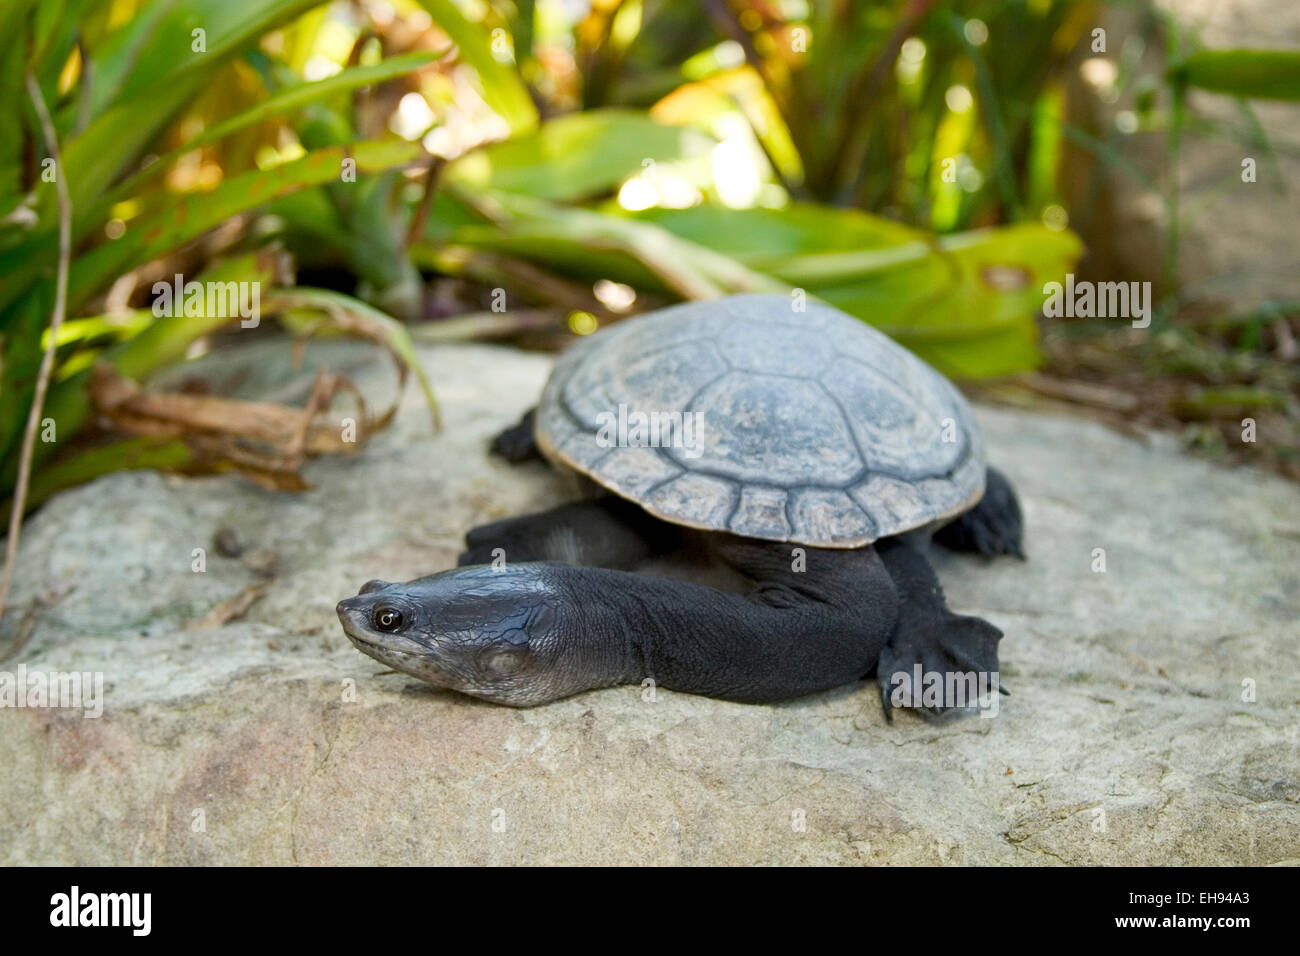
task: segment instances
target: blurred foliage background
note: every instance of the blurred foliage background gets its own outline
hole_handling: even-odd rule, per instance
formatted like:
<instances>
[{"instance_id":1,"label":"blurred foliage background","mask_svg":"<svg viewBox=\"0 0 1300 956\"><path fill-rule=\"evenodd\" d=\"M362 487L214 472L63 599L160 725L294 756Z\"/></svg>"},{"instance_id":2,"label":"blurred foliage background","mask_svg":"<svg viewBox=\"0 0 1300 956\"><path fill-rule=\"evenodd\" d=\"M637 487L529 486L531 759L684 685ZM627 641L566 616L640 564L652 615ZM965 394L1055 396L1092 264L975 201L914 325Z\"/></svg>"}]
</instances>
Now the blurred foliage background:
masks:
<instances>
[{"instance_id":1,"label":"blurred foliage background","mask_svg":"<svg viewBox=\"0 0 1300 956\"><path fill-rule=\"evenodd\" d=\"M1149 4L1053 0L169 0L2 0L0 25L0 496L11 495L59 289L61 207L68 241L66 308L40 419L54 422L58 440L34 442L29 508L58 489L119 467L240 468L257 476L256 460L201 439L202 422L128 431L94 413L94 384L105 365L134 382L255 329L241 329L235 312L157 318L150 307L154 282L187 279L262 283L261 310L296 336L349 333L377 341L420 378L435 414L436 369L423 379L412 343L491 337L549 349L622 317L674 301L746 291L801 289L873 324L985 397L1022 404L1062 404L1119 423L1185 427L1189 442L1218 455L1248 454L1299 477L1295 303L1272 300L1244 315L1198 305L1178 288L1179 178L1153 183L1172 225L1160 248L1155 320L1139 334L1122 321L1043 320L1043 285L1077 269L1086 249L1073 228L1109 177L1148 177L1125 153L1126 137L1153 132L1172 158L1199 127L1186 93L1197 87L1240 102L1239 135L1266 161L1277 152L1250 111L1253 98L1300 99L1296 53L1205 49L1192 29ZM1132 27L1099 51L1095 30L1106 7L1125 8ZM1238 438L1242 414L1258 415L1271 440L1247 447ZM1097 108L1123 95L1134 107L1112 116ZM1105 245L1104 223L1087 235L1090 246ZM1156 68L1142 54L1163 50Z\"/></svg>"}]
</instances>

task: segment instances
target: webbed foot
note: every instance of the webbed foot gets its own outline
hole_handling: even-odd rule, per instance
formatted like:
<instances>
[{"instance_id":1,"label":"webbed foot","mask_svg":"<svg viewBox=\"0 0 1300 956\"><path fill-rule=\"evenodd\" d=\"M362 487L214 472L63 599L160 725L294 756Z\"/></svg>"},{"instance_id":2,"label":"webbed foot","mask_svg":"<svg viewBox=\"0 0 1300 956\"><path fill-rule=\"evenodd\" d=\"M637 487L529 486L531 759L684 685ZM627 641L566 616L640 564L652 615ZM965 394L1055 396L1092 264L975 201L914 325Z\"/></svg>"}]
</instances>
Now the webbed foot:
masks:
<instances>
[{"instance_id":1,"label":"webbed foot","mask_svg":"<svg viewBox=\"0 0 1300 956\"><path fill-rule=\"evenodd\" d=\"M981 697L999 690L997 645L1002 636L1000 629L979 618L948 613L940 618L923 621L908 620L909 616L905 608L893 640L882 652L876 670L885 716L891 720L894 707L906 707L931 720L942 720L979 708Z\"/></svg>"},{"instance_id":2,"label":"webbed foot","mask_svg":"<svg viewBox=\"0 0 1300 956\"><path fill-rule=\"evenodd\" d=\"M981 706L981 698L1000 689L997 648L1003 632L981 618L955 614L946 607L941 586L923 553L896 538L877 547L899 595L899 613L891 638L879 656L876 672L886 719L891 719L894 707L908 707L929 719L943 719Z\"/></svg>"}]
</instances>

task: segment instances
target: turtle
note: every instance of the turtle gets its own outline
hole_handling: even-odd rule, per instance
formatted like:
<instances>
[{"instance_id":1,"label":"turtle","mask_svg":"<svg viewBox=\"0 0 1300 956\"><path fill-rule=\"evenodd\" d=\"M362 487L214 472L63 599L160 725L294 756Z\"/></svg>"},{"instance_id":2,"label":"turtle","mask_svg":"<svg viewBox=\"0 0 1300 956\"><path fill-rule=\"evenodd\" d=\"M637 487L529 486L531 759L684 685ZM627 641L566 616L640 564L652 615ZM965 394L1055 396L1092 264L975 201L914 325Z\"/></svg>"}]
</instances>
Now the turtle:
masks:
<instances>
[{"instance_id":1,"label":"turtle","mask_svg":"<svg viewBox=\"0 0 1300 956\"><path fill-rule=\"evenodd\" d=\"M537 405L494 439L490 450L513 464L539 458L579 478L584 496L544 512L494 521L468 530L457 567L409 582L371 581L337 607L345 633L363 653L426 682L499 704L526 708L605 686L639 684L746 703L771 703L876 677L886 718L900 705L937 719L973 709L974 701L953 696L975 674L981 688L1002 689L997 678L999 629L983 619L951 612L927 556L932 541L953 550L1024 559L1020 501L1005 474L987 466L981 432L962 393L933 367L870 325L823 303L775 294L750 294L684 303L623 320L579 340L558 358ZM689 569L711 563L731 570L735 588L644 570L647 561L676 559Z\"/></svg>"}]
</instances>

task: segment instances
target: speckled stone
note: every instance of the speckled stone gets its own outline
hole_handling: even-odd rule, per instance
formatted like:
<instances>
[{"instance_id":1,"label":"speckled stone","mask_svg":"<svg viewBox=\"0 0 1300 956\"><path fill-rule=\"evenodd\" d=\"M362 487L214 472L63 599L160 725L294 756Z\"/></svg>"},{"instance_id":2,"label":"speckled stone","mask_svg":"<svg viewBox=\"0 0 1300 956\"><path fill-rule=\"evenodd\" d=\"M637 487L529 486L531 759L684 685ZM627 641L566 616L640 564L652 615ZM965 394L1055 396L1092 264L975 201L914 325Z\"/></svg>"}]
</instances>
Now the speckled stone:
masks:
<instances>
[{"instance_id":1,"label":"speckled stone","mask_svg":"<svg viewBox=\"0 0 1300 956\"><path fill-rule=\"evenodd\" d=\"M450 566L470 525L560 502L564 486L542 465L512 468L483 454L486 438L515 419L540 391L550 360L494 347L466 346L422 350L445 410L446 430L435 438L420 399L410 392L394 426L355 458L316 461L306 469L314 489L299 495L269 493L233 476L188 479L124 472L58 496L27 526L13 600L22 613L36 593L63 593L37 615L27 648L0 669L102 670L107 687L101 719L66 710L0 709L0 859L9 864L404 863L1268 864L1300 860L1300 489L1278 478L1185 458L1163 437L1142 444L1086 422L977 408L990 455L1019 486L1027 514L1029 563L937 556L952 607L1002 627L1003 681L1011 691L997 715L933 727L906 713L885 724L874 685L863 683L775 706L751 706L624 686L529 710L500 709L389 673L350 647L332 608L369 578L405 579ZM208 631L185 626L257 579L240 559L222 557L210 543L220 527L234 528L249 550L278 549L279 577L243 619ZM389 368L352 349L347 367L369 393L392 380ZM290 373L250 346L267 386L283 390ZM207 548L207 572L191 571L192 549Z\"/></svg>"}]
</instances>

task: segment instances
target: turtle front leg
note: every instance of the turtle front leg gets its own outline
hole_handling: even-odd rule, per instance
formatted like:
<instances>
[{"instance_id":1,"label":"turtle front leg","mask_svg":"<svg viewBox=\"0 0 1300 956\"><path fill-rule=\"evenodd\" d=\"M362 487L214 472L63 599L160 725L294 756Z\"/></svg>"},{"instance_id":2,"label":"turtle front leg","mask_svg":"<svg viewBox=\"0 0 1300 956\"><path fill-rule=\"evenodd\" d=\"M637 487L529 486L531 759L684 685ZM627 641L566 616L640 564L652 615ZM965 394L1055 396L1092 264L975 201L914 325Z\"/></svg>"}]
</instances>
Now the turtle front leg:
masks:
<instances>
[{"instance_id":1,"label":"turtle front leg","mask_svg":"<svg viewBox=\"0 0 1300 956\"><path fill-rule=\"evenodd\" d=\"M942 718L975 708L984 693L1000 691L997 646L1003 632L980 618L954 614L946 605L941 585L924 554L912 544L896 538L876 544L900 597L897 626L880 656L877 672L884 712L890 720L895 706L915 708L924 718Z\"/></svg>"},{"instance_id":2,"label":"turtle front leg","mask_svg":"<svg viewBox=\"0 0 1300 956\"><path fill-rule=\"evenodd\" d=\"M360 650L396 669L432 683L500 704L529 707L594 688L651 681L665 688L743 702L765 702L794 697L856 681L870 671L895 623L897 599L890 577L873 550L833 552L809 549L805 573L791 569L787 556L740 555L738 562L756 573L756 587L746 596L691 583L607 569L543 563L456 569L404 584L379 584L339 604L338 614L348 635Z\"/></svg>"},{"instance_id":3,"label":"turtle front leg","mask_svg":"<svg viewBox=\"0 0 1300 956\"><path fill-rule=\"evenodd\" d=\"M570 564L612 568L631 568L644 559L669 550L676 542L678 532L629 501L610 495L596 499L568 504L543 512L498 521L476 527L466 534L466 551L459 556L458 566L539 561L558 561Z\"/></svg>"}]
</instances>

